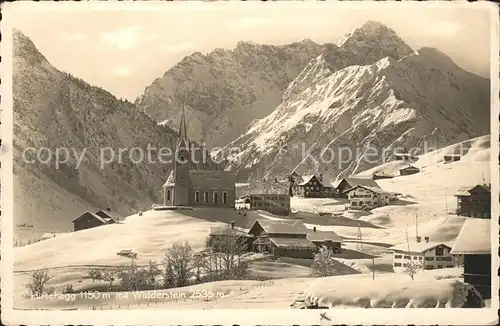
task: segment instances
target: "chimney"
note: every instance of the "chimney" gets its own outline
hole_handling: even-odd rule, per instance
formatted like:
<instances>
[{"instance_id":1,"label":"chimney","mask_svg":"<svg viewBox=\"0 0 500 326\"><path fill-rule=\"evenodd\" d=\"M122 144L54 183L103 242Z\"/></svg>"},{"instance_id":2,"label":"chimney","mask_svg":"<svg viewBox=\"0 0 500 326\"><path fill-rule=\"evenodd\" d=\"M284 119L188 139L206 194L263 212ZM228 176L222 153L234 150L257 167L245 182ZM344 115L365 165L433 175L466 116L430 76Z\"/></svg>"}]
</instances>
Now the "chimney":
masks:
<instances>
[{"instance_id":1,"label":"chimney","mask_svg":"<svg viewBox=\"0 0 500 326\"><path fill-rule=\"evenodd\" d=\"M314 226L313 228L313 232L316 232L316 227Z\"/></svg>"},{"instance_id":2,"label":"chimney","mask_svg":"<svg viewBox=\"0 0 500 326\"><path fill-rule=\"evenodd\" d=\"M233 221L231 221L231 229L234 229L234 226L235 222Z\"/></svg>"},{"instance_id":3,"label":"chimney","mask_svg":"<svg viewBox=\"0 0 500 326\"><path fill-rule=\"evenodd\" d=\"M419 236L418 235L416 239L418 244L419 243L421 242L421 237Z\"/></svg>"},{"instance_id":4,"label":"chimney","mask_svg":"<svg viewBox=\"0 0 500 326\"><path fill-rule=\"evenodd\" d=\"M111 208L108 207L106 210L109 212L111 212Z\"/></svg>"},{"instance_id":5,"label":"chimney","mask_svg":"<svg viewBox=\"0 0 500 326\"><path fill-rule=\"evenodd\" d=\"M430 242L429 241L429 237L426 237L424 238L426 243Z\"/></svg>"}]
</instances>

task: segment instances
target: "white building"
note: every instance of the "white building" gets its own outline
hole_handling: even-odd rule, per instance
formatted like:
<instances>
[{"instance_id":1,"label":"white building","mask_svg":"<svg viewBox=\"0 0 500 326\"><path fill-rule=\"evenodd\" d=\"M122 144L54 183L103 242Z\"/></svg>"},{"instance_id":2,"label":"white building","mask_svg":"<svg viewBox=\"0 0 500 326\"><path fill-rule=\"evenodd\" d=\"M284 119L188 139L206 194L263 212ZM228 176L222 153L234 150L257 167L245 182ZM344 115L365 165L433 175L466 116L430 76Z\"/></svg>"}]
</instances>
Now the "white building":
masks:
<instances>
[{"instance_id":1,"label":"white building","mask_svg":"<svg viewBox=\"0 0 500 326\"><path fill-rule=\"evenodd\" d=\"M451 253L451 247L445 243L437 242L430 242L428 237L426 237L424 242L420 241L420 236L416 242L404 243L389 248L393 251L393 267L395 272L403 272L410 262L419 264L421 269L430 269L451 268L456 266L455 258Z\"/></svg>"},{"instance_id":2,"label":"white building","mask_svg":"<svg viewBox=\"0 0 500 326\"><path fill-rule=\"evenodd\" d=\"M355 209L370 209L383 206L389 205L394 203L397 199L397 194L390 192L385 191L381 188L358 185L346 191L348 197L349 203L348 208Z\"/></svg>"}]
</instances>

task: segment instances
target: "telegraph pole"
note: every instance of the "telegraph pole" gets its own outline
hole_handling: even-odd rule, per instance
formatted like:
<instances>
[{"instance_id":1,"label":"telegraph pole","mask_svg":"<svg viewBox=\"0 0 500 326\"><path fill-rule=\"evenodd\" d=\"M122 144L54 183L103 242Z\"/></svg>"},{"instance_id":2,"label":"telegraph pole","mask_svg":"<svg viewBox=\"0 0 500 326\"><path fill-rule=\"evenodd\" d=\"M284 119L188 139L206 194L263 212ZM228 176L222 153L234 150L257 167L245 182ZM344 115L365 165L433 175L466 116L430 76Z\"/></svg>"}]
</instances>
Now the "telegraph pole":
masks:
<instances>
[{"instance_id":1,"label":"telegraph pole","mask_svg":"<svg viewBox=\"0 0 500 326\"><path fill-rule=\"evenodd\" d=\"M416 239L418 239L418 234L419 236L418 231L418 213L415 214L416 222Z\"/></svg>"},{"instance_id":2,"label":"telegraph pole","mask_svg":"<svg viewBox=\"0 0 500 326\"><path fill-rule=\"evenodd\" d=\"M446 188L445 190L445 215L448 215L447 204L447 197Z\"/></svg>"},{"instance_id":3,"label":"telegraph pole","mask_svg":"<svg viewBox=\"0 0 500 326\"><path fill-rule=\"evenodd\" d=\"M359 250L363 250L362 235L361 230L361 226L359 222L358 224L358 228L357 245L357 249Z\"/></svg>"},{"instance_id":4,"label":"telegraph pole","mask_svg":"<svg viewBox=\"0 0 500 326\"><path fill-rule=\"evenodd\" d=\"M375 256L374 253L375 253L373 249L372 254L372 279L375 280L375 273L374 260Z\"/></svg>"}]
</instances>

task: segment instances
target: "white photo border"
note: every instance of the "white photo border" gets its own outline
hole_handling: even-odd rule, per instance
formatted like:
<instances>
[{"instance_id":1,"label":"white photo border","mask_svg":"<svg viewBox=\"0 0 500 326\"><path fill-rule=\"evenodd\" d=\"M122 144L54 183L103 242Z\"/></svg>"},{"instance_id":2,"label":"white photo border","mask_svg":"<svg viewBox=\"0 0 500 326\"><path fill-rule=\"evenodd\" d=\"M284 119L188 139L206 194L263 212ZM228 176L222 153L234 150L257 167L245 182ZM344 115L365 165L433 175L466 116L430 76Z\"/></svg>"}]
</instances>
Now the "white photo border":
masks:
<instances>
[{"instance_id":1,"label":"white photo border","mask_svg":"<svg viewBox=\"0 0 500 326\"><path fill-rule=\"evenodd\" d=\"M362 324L471 325L497 324L499 304L498 291L499 280L497 276L498 264L498 246L499 240L498 217L500 213L499 191L500 185L499 172L499 78L499 13L497 4L489 2L395 2L362 1L351 2L329 1L310 1L244 2L240 1L218 2L189 1L185 2L161 2L155 1L139 2L103 2L99 1L73 2L38 2L21 1L2 4L1 82L1 134L2 144L1 167L1 254L1 297L2 323L10 325L37 325L41 323L51 325L85 324L98 325L153 325L168 324L269 325L275 324L292 325L322 324L320 313L326 313L330 320L327 324ZM12 17L26 10L35 10L41 14L45 11L134 11L167 10L231 10L237 7L246 9L256 7L262 10L285 6L301 6L306 10L311 6L354 8L382 10L396 6L404 7L410 10L415 7L421 8L426 7L432 8L463 7L472 10L489 10L491 14L491 48L490 67L491 89L491 171L492 193L492 221L491 237L492 249L492 291L491 308L475 309L391 309L389 314L388 309L342 309L320 310L271 309L167 310L121 310L99 311L88 310L66 311L31 311L14 310L13 259L13 150L12 47Z\"/></svg>"}]
</instances>

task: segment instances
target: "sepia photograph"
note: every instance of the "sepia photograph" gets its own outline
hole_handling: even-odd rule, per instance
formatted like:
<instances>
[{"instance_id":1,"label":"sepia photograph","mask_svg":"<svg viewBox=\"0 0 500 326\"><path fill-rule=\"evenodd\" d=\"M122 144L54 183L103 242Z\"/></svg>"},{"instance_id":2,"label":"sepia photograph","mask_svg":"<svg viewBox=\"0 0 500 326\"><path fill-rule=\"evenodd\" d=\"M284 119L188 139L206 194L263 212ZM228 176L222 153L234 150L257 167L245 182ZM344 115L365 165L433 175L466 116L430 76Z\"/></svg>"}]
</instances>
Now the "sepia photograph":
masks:
<instances>
[{"instance_id":1,"label":"sepia photograph","mask_svg":"<svg viewBox=\"0 0 500 326\"><path fill-rule=\"evenodd\" d=\"M498 299L499 133L499 7L488 3L422 3L285 1L263 2L88 2L31 2L2 4L1 135L2 323L29 324L43 319L49 323L110 324L230 324L497 324Z\"/></svg>"}]
</instances>

